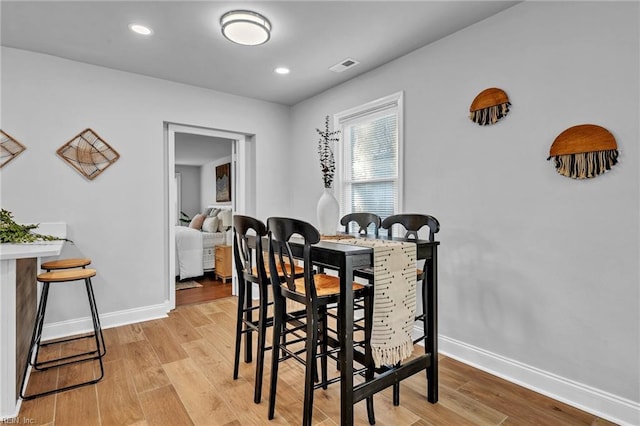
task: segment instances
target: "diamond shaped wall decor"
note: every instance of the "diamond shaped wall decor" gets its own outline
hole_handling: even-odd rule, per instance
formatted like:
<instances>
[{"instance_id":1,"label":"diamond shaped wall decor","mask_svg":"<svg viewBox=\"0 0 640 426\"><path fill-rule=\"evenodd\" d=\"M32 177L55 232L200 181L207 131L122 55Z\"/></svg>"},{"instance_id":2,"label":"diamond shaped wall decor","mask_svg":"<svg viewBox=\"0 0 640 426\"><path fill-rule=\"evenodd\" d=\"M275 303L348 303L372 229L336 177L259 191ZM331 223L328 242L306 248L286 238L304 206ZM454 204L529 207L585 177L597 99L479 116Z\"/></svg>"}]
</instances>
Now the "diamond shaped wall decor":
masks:
<instances>
[{"instance_id":1,"label":"diamond shaped wall decor","mask_svg":"<svg viewBox=\"0 0 640 426\"><path fill-rule=\"evenodd\" d=\"M27 148L24 146L11 136L4 131L0 130L0 168L5 165L16 157Z\"/></svg>"},{"instance_id":2,"label":"diamond shaped wall decor","mask_svg":"<svg viewBox=\"0 0 640 426\"><path fill-rule=\"evenodd\" d=\"M57 154L85 177L92 180L100 174L116 161L118 160L119 154L106 142L91 129L87 128L81 132L57 150Z\"/></svg>"}]
</instances>

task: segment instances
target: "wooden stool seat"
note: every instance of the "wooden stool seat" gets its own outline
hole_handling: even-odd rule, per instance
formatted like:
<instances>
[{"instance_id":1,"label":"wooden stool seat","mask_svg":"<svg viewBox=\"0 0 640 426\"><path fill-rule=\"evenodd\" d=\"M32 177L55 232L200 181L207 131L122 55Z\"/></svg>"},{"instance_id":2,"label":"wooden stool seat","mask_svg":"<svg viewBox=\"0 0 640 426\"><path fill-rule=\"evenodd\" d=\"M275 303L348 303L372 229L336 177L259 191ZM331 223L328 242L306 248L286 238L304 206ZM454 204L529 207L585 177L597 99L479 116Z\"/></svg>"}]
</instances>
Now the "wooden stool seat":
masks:
<instances>
[{"instance_id":1,"label":"wooden stool seat","mask_svg":"<svg viewBox=\"0 0 640 426\"><path fill-rule=\"evenodd\" d=\"M56 282L68 282L73 281L82 280L96 276L96 270L88 268L89 269L70 269L56 270L42 273L37 276L37 280L41 282L45 282L49 283Z\"/></svg>"},{"instance_id":2,"label":"wooden stool seat","mask_svg":"<svg viewBox=\"0 0 640 426\"><path fill-rule=\"evenodd\" d=\"M41 264L41 269L48 270L53 270L75 268L84 267L91 264L91 259L87 258L71 258L67 259L61 259L45 262Z\"/></svg>"}]
</instances>

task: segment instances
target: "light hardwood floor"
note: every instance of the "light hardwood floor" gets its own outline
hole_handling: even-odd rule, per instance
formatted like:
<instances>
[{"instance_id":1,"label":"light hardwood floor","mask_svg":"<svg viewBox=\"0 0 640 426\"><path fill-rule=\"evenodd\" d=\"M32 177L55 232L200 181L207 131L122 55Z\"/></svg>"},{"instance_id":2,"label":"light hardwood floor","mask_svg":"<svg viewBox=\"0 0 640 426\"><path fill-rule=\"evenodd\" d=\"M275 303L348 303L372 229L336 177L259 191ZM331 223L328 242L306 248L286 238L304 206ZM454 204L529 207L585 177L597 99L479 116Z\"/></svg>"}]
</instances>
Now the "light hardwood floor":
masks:
<instances>
[{"instance_id":1,"label":"light hardwood floor","mask_svg":"<svg viewBox=\"0 0 640 426\"><path fill-rule=\"evenodd\" d=\"M257 425L300 425L302 415L303 371L301 365L293 361L282 364L280 369L276 419L267 421L268 376L270 368L266 368L262 404L253 404L254 365L241 363L239 380L232 379L236 297L228 297L209 302L180 306L167 318L105 330L107 353L105 360L105 378L97 384L23 403L18 420L24 424L65 426L72 425ZM402 382L400 407L392 406L390 388L375 396L376 424L398 426L457 425L608 425L612 423L530 391L449 358L440 356L440 399L436 405L425 401L425 374L418 374ZM339 425L339 384L333 384L327 391L319 390L315 392L314 425ZM60 373L50 372L33 374L29 384L31 391L56 382L65 383L91 373L91 365L86 363ZM356 425L368 425L364 402L356 404Z\"/></svg>"},{"instance_id":2,"label":"light hardwood floor","mask_svg":"<svg viewBox=\"0 0 640 426\"><path fill-rule=\"evenodd\" d=\"M203 302L221 298L231 296L232 292L232 286L231 281L224 283L216 278L212 273L206 273L205 276L193 278L193 280L203 285L203 287L180 290L176 291L176 306Z\"/></svg>"}]
</instances>

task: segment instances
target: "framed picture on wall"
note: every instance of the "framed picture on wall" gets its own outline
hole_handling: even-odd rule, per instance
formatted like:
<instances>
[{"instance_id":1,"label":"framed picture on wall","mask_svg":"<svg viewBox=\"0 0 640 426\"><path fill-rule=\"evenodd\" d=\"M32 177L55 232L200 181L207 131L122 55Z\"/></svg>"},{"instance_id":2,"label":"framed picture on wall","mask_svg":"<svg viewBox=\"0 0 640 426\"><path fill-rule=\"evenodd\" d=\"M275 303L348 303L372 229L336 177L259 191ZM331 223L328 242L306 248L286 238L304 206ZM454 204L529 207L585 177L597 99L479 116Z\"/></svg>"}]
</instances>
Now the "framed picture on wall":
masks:
<instances>
[{"instance_id":1,"label":"framed picture on wall","mask_svg":"<svg viewBox=\"0 0 640 426\"><path fill-rule=\"evenodd\" d=\"M230 176L231 170L231 163L227 163L216 167L216 202L231 202L231 180Z\"/></svg>"}]
</instances>

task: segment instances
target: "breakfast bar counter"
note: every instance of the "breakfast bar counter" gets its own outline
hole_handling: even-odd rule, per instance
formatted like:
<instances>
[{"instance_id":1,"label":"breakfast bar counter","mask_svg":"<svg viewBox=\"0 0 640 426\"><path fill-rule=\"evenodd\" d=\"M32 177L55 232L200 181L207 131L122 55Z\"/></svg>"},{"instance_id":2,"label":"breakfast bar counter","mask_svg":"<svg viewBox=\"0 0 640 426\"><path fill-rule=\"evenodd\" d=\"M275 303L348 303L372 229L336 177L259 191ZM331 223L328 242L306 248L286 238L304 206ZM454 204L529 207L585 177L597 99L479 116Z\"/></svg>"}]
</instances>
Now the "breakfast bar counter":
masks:
<instances>
[{"instance_id":1,"label":"breakfast bar counter","mask_svg":"<svg viewBox=\"0 0 640 426\"><path fill-rule=\"evenodd\" d=\"M34 324L37 305L37 275L40 259L60 255L65 240L56 240L22 244L0 244L0 424L4 420L17 416L19 409L19 387L22 380L22 373ZM41 223L37 230L39 234L51 235L61 238L66 238L66 223Z\"/></svg>"}]
</instances>

